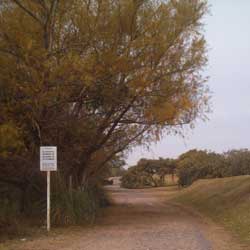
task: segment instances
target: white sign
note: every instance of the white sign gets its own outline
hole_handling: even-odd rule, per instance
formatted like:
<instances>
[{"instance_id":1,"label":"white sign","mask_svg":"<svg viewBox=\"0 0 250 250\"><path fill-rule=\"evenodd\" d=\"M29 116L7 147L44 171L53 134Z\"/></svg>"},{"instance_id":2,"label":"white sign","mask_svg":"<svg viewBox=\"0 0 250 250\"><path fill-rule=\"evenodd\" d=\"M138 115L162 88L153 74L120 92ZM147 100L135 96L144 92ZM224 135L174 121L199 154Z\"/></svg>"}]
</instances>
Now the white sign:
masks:
<instances>
[{"instance_id":1,"label":"white sign","mask_svg":"<svg viewBox=\"0 0 250 250\"><path fill-rule=\"evenodd\" d=\"M40 147L40 170L43 171L57 171L57 147L47 146L42 146L44 147Z\"/></svg>"},{"instance_id":2,"label":"white sign","mask_svg":"<svg viewBox=\"0 0 250 250\"><path fill-rule=\"evenodd\" d=\"M43 171L47 171L47 230L49 233L50 229L50 171L56 171L57 169L57 147L47 146L43 146L41 147L40 148L40 170Z\"/></svg>"}]
</instances>

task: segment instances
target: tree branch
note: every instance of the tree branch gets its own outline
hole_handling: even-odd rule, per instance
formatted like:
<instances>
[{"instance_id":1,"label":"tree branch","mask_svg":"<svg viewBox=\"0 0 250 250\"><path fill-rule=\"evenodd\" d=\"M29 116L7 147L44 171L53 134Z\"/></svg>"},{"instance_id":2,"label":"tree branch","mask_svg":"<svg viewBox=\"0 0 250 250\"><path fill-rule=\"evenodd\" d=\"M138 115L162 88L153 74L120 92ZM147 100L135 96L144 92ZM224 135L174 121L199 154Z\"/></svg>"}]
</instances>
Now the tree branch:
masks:
<instances>
[{"instance_id":1,"label":"tree branch","mask_svg":"<svg viewBox=\"0 0 250 250\"><path fill-rule=\"evenodd\" d=\"M122 146L115 150L107 156L105 160L100 163L95 169L90 172L90 176L91 176L97 172L95 171L101 170L105 165L108 162L117 154L125 150L128 146L128 145L134 141L139 137L145 133L150 127L151 126L145 126L141 131L131 138Z\"/></svg>"},{"instance_id":2,"label":"tree branch","mask_svg":"<svg viewBox=\"0 0 250 250\"><path fill-rule=\"evenodd\" d=\"M41 25L43 25L43 22L33 13L23 5L17 0L12 0L15 4L19 6L24 12L34 19Z\"/></svg>"}]
</instances>

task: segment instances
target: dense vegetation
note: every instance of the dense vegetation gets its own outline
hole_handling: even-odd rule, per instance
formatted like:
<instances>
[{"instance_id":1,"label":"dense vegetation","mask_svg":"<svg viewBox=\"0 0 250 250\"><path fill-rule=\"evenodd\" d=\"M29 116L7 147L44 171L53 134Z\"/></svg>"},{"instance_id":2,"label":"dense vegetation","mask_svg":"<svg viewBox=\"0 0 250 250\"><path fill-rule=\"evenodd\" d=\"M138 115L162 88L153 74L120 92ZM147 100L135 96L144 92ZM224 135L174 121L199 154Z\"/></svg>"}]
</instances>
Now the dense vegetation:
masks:
<instances>
[{"instance_id":1,"label":"dense vegetation","mask_svg":"<svg viewBox=\"0 0 250 250\"><path fill-rule=\"evenodd\" d=\"M188 186L198 179L218 178L245 175L250 175L250 151L246 149L242 149L240 150L232 150L222 154L218 154L213 152L198 150L191 150L183 154L177 159L169 159L149 160L144 159L140 160L136 166L129 168L122 178L122 186L128 188L140 188L149 186L153 187L166 185L165 176L170 174L173 176L177 175L179 184L181 186Z\"/></svg>"},{"instance_id":2,"label":"dense vegetation","mask_svg":"<svg viewBox=\"0 0 250 250\"><path fill-rule=\"evenodd\" d=\"M234 176L246 175L250 175L250 151L246 149L240 150L233 150L222 154L218 154L211 152L206 151L192 150L180 156L177 161L178 168L177 172L179 179L179 184L182 186L186 186L192 184L195 180L207 178L218 178Z\"/></svg>"},{"instance_id":3,"label":"dense vegetation","mask_svg":"<svg viewBox=\"0 0 250 250\"><path fill-rule=\"evenodd\" d=\"M134 146L144 144L160 138L163 132L178 132L184 124L192 125L197 118L204 118L208 110L208 92L205 78L201 72L206 63L206 44L203 36L201 19L207 11L206 0L153 1L147 0L27 0L1 0L0 5L0 176L1 208L13 207L14 214L32 214L32 211L43 211L42 207L32 210L33 205L43 206L45 198L45 176L38 170L39 149L40 145L54 145L58 146L59 172L54 178L54 183L62 183L63 189L59 184L53 187L53 199L58 199L56 214L73 222L77 212L72 216L67 211L76 210L75 201L81 198L95 200L93 189L97 188L103 176L107 176L113 160L118 159ZM8 223L4 211L0 219L0 226L5 228ZM84 213L86 209L79 204L78 208Z\"/></svg>"},{"instance_id":4,"label":"dense vegetation","mask_svg":"<svg viewBox=\"0 0 250 250\"><path fill-rule=\"evenodd\" d=\"M181 191L173 201L189 206L210 217L215 221L220 223L230 230L242 240L248 247L250 242L249 232L250 224L249 210L250 204L250 176L241 176L237 177L231 177L219 179L203 180L199 180L189 187Z\"/></svg>"},{"instance_id":5,"label":"dense vegetation","mask_svg":"<svg viewBox=\"0 0 250 250\"><path fill-rule=\"evenodd\" d=\"M124 174L121 179L121 186L127 188L135 188L156 187L163 186L167 185L166 181L166 177L167 175L171 175L173 179L175 178L175 174L176 164L174 160L166 159L153 160L141 159L136 166L130 167Z\"/></svg>"},{"instance_id":6,"label":"dense vegetation","mask_svg":"<svg viewBox=\"0 0 250 250\"><path fill-rule=\"evenodd\" d=\"M126 163L125 160L117 159L116 160L112 160L110 164L110 168L109 175L107 176L112 177L117 177L122 176L125 172L126 171L124 167Z\"/></svg>"}]
</instances>

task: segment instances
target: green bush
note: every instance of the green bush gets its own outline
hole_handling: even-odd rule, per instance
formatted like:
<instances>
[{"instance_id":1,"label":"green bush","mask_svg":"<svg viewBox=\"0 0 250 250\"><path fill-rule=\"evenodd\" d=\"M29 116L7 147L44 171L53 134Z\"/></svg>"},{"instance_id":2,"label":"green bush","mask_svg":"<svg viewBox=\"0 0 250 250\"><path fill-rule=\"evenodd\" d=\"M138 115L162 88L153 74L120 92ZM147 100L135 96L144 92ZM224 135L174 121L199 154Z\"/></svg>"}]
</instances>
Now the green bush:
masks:
<instances>
[{"instance_id":1,"label":"green bush","mask_svg":"<svg viewBox=\"0 0 250 250\"><path fill-rule=\"evenodd\" d=\"M224 172L226 165L225 158L221 155L205 151L192 150L180 156L177 163L178 167L177 173L179 178L179 185L184 186L189 186L195 181L199 179L208 178L219 178L224 176Z\"/></svg>"},{"instance_id":2,"label":"green bush","mask_svg":"<svg viewBox=\"0 0 250 250\"><path fill-rule=\"evenodd\" d=\"M193 150L188 151L188 152L181 155L177 161L178 169L177 173L179 178L179 184L182 186L186 186L190 185L195 181L199 179L217 178L237 176L250 174L250 151L242 149L244 150L234 150L221 154L217 154L212 152Z\"/></svg>"},{"instance_id":3,"label":"green bush","mask_svg":"<svg viewBox=\"0 0 250 250\"><path fill-rule=\"evenodd\" d=\"M87 188L83 189L69 189L65 184L65 183L60 176L57 176L55 181L56 185L52 189L51 204L51 215L52 223L59 226L72 225L77 225L87 223L93 223L100 208L108 205L108 198L101 185L95 184L91 185ZM46 211L46 207L44 210Z\"/></svg>"},{"instance_id":4,"label":"green bush","mask_svg":"<svg viewBox=\"0 0 250 250\"><path fill-rule=\"evenodd\" d=\"M148 176L143 175L143 173L139 174L140 173L132 173L132 171L128 171L127 173L122 176L121 181L121 186L125 188L135 189L137 188L152 187L153 185L151 181Z\"/></svg>"},{"instance_id":5,"label":"green bush","mask_svg":"<svg viewBox=\"0 0 250 250\"><path fill-rule=\"evenodd\" d=\"M176 160L159 158L158 160L142 159L138 162L136 166L131 167L126 171L121 180L122 187L129 188L135 188L154 187L168 185L164 176L177 174L179 186L189 186L195 181L199 179L219 178L246 175L250 175L250 151L246 149L233 150L220 154L204 150L197 150L193 149L183 154Z\"/></svg>"},{"instance_id":6,"label":"green bush","mask_svg":"<svg viewBox=\"0 0 250 250\"><path fill-rule=\"evenodd\" d=\"M58 193L52 196L52 204L51 213L52 223L55 225L73 225L80 224L88 222L93 222L98 208L98 204L92 192L85 191L79 190L72 190L71 192L67 191Z\"/></svg>"},{"instance_id":7,"label":"green bush","mask_svg":"<svg viewBox=\"0 0 250 250\"><path fill-rule=\"evenodd\" d=\"M108 205L108 197L102 186L94 184L84 189L69 189L59 174L52 175L51 200L51 221L52 225L57 226L77 225L90 223L94 222L100 208ZM6 238L6 236L11 237L21 234L20 225L24 223L26 227L40 226L45 224L46 216L46 195L42 194L41 197L34 197L32 194L27 197L27 205L23 211L22 208L22 195L14 190L14 188L9 188L9 194L0 197L0 236Z\"/></svg>"},{"instance_id":8,"label":"green bush","mask_svg":"<svg viewBox=\"0 0 250 250\"><path fill-rule=\"evenodd\" d=\"M123 175L121 181L121 186L125 188L134 188L155 187L165 186L167 185L165 177L169 175L175 176L176 166L175 160L159 158L158 160L142 159L138 162L136 166L130 167Z\"/></svg>"},{"instance_id":9,"label":"green bush","mask_svg":"<svg viewBox=\"0 0 250 250\"><path fill-rule=\"evenodd\" d=\"M122 176L121 181L121 186L125 188L130 188L132 189L150 187L158 187L163 186L165 185L164 178L160 178L160 174L159 176L156 168L152 168L151 166L138 165L136 166L131 168Z\"/></svg>"}]
</instances>

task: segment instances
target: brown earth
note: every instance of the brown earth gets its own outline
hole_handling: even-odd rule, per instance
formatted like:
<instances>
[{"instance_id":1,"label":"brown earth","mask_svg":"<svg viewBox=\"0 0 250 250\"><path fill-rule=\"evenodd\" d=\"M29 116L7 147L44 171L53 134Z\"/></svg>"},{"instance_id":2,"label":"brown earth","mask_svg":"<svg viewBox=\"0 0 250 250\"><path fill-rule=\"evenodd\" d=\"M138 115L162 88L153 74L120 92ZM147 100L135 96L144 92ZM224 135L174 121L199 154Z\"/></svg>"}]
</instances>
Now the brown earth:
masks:
<instances>
[{"instance_id":1,"label":"brown earth","mask_svg":"<svg viewBox=\"0 0 250 250\"><path fill-rule=\"evenodd\" d=\"M230 250L250 249L250 248L238 245L232 237L221 228L215 225L208 220L188 210L170 202L169 198L176 192L176 188L162 188L138 190L132 190L122 189L117 185L108 188L114 205L104 210L104 214L99 218L95 226L84 228L76 227L52 231L49 236L43 236L33 239L28 239L24 242L20 241L4 246L0 249L13 250Z\"/></svg>"}]
</instances>

